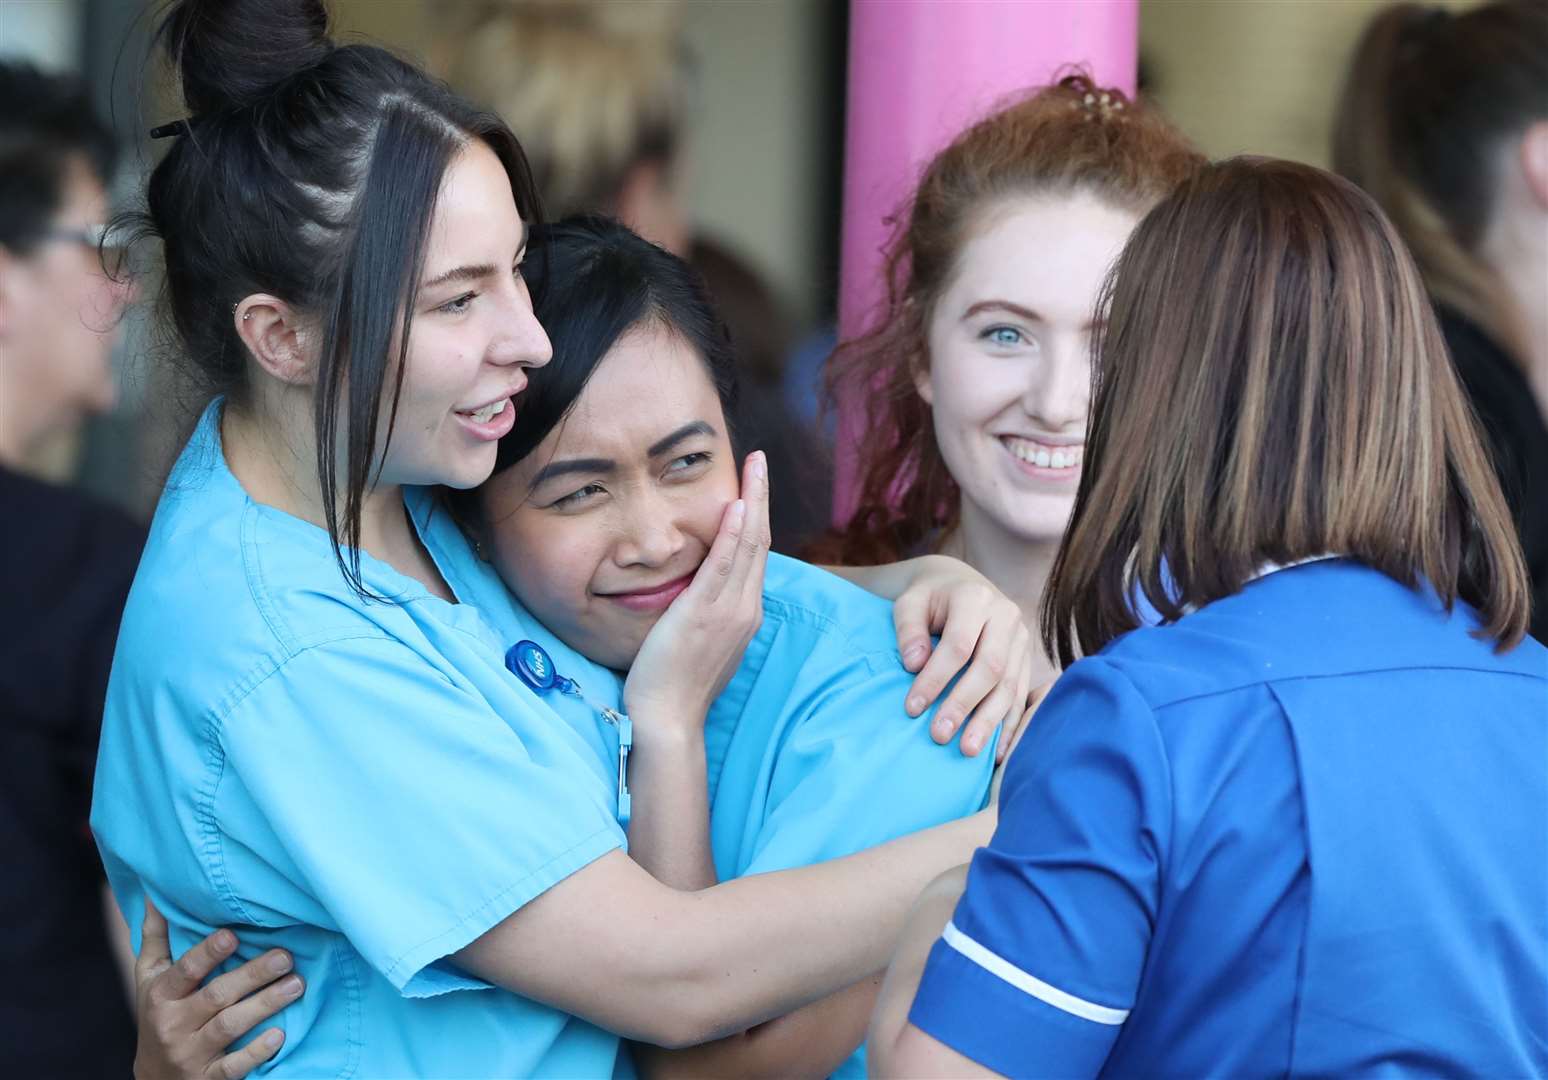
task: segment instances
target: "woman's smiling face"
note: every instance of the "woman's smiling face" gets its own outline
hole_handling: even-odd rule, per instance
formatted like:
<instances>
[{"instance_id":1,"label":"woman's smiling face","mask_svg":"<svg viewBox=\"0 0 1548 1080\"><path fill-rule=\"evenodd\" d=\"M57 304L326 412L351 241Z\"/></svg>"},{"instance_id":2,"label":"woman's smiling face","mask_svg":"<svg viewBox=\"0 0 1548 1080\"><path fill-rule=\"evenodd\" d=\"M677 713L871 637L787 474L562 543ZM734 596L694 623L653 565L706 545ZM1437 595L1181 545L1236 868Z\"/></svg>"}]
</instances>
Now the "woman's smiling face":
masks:
<instances>
[{"instance_id":1,"label":"woman's smiling face","mask_svg":"<svg viewBox=\"0 0 1548 1080\"><path fill-rule=\"evenodd\" d=\"M551 344L536 318L522 271L527 235L505 169L487 145L475 140L448 165L428 232L424 265L407 346L407 361L392 423L392 392L384 393L378 440L385 445L379 484L442 484L466 490L482 482L495 465L498 439L511 428L514 412L511 402L527 384L526 372L549 362Z\"/></svg>"},{"instance_id":2,"label":"woman's smiling face","mask_svg":"<svg viewBox=\"0 0 1548 1080\"><path fill-rule=\"evenodd\" d=\"M738 496L737 473L722 406L702 359L680 336L653 320L630 329L600 361L569 415L525 458L489 479L479 494L487 551L502 579L532 615L573 648L597 662L619 670L628 669L654 622L687 584L707 554L727 505Z\"/></svg>"},{"instance_id":3,"label":"woman's smiling face","mask_svg":"<svg viewBox=\"0 0 1548 1080\"><path fill-rule=\"evenodd\" d=\"M1107 271L1139 217L1084 193L1019 197L989 209L961 252L952 279L934 307L928 327L929 368L915 379L920 395L931 407L938 449L962 492L964 528L991 525L1023 542L1058 542L1069 518L1082 464L1090 382L1089 348L1096 298Z\"/></svg>"}]
</instances>

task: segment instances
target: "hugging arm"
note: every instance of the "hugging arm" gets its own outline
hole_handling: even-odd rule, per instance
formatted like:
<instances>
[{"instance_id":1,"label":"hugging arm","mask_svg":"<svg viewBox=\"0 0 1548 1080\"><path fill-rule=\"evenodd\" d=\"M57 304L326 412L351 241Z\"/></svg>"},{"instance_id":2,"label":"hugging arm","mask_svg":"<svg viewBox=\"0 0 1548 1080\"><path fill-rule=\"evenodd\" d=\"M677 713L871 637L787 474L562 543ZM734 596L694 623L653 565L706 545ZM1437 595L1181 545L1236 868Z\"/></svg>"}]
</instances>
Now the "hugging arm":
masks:
<instances>
[{"instance_id":1,"label":"hugging arm","mask_svg":"<svg viewBox=\"0 0 1548 1080\"><path fill-rule=\"evenodd\" d=\"M653 1080L709 1080L730 1075L751 1078L826 1077L835 1071L863 1041L881 982L879 973L787 1014L739 1033L696 1046L674 1050L637 1043L633 1053L641 1074Z\"/></svg>"},{"instance_id":2,"label":"hugging arm","mask_svg":"<svg viewBox=\"0 0 1548 1080\"><path fill-rule=\"evenodd\" d=\"M737 1033L860 981L884 966L915 894L942 869L963 859L992 832L993 812L987 811L841 859L800 869L738 879L692 894L664 886L620 852L610 852L540 895L456 955L457 963L480 977L637 1040L672 1047L690 1046Z\"/></svg>"},{"instance_id":3,"label":"hugging arm","mask_svg":"<svg viewBox=\"0 0 1548 1080\"><path fill-rule=\"evenodd\" d=\"M872 1076L950 1077L966 1079L999 1075L909 1024L908 1011L917 991L930 950L940 936L966 886L967 866L961 865L940 876L922 894L910 916L887 974L870 1028L868 1069Z\"/></svg>"},{"instance_id":4,"label":"hugging arm","mask_svg":"<svg viewBox=\"0 0 1548 1080\"><path fill-rule=\"evenodd\" d=\"M899 651L908 670L918 672L907 698L907 712L915 717L939 699L952 679L962 673L938 710L931 736L945 744L961 729L960 749L969 757L977 754L1003 722L1010 737L1019 727L1033 683L1034 644L1019 607L969 565L944 555L927 555L891 564L871 567L827 567L823 568L893 603ZM1014 738L1000 739L1000 760Z\"/></svg>"}]
</instances>

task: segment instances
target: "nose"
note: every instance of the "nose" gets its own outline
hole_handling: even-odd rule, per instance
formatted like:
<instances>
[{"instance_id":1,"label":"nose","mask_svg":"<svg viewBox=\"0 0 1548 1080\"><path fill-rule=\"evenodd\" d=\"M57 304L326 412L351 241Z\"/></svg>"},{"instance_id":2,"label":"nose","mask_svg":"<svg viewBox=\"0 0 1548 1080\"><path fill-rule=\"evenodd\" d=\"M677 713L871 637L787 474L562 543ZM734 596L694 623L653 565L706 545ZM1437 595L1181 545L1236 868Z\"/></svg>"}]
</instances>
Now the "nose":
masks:
<instances>
[{"instance_id":1,"label":"nose","mask_svg":"<svg viewBox=\"0 0 1548 1080\"><path fill-rule=\"evenodd\" d=\"M529 368L538 368L548 363L552 355L552 345L545 331L536 318L525 283L518 278L501 314L501 328L491 343L488 353L491 362L503 366L512 365Z\"/></svg>"},{"instance_id":2,"label":"nose","mask_svg":"<svg viewBox=\"0 0 1548 1080\"><path fill-rule=\"evenodd\" d=\"M1037 366L1030 374L1022 399L1022 406L1028 416L1053 435L1082 427L1086 421L1089 402L1091 371L1089 350L1086 341L1062 342L1051 351L1046 363Z\"/></svg>"},{"instance_id":3,"label":"nose","mask_svg":"<svg viewBox=\"0 0 1548 1080\"><path fill-rule=\"evenodd\" d=\"M615 549L615 560L619 566L628 567L658 568L667 565L684 548L685 536L668 501L652 496L643 496L630 502L626 509L627 519L623 524Z\"/></svg>"}]
</instances>

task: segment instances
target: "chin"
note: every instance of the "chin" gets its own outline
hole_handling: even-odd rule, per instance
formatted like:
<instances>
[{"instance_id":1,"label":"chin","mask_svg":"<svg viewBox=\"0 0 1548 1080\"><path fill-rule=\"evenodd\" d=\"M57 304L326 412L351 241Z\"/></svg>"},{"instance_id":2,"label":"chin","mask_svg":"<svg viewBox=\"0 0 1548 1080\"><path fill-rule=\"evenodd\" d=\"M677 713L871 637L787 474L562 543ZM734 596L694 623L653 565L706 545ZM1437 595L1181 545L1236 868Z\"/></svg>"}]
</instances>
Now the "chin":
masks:
<instances>
[{"instance_id":1,"label":"chin","mask_svg":"<svg viewBox=\"0 0 1548 1080\"><path fill-rule=\"evenodd\" d=\"M997 523L1013 536L1024 543L1042 546L1060 544L1067 529L1073 508L1073 502L1064 502L1063 505L1044 508L1022 507L1020 514L1002 516Z\"/></svg>"},{"instance_id":2,"label":"chin","mask_svg":"<svg viewBox=\"0 0 1548 1080\"><path fill-rule=\"evenodd\" d=\"M457 490L469 490L483 484L493 474L495 462L495 454L491 443L490 452L480 454L477 459L469 458L450 463L440 479L432 481Z\"/></svg>"},{"instance_id":3,"label":"chin","mask_svg":"<svg viewBox=\"0 0 1548 1080\"><path fill-rule=\"evenodd\" d=\"M621 673L627 673L632 666L640 649L641 642L598 642L587 648L577 650L594 662L602 666Z\"/></svg>"}]
</instances>

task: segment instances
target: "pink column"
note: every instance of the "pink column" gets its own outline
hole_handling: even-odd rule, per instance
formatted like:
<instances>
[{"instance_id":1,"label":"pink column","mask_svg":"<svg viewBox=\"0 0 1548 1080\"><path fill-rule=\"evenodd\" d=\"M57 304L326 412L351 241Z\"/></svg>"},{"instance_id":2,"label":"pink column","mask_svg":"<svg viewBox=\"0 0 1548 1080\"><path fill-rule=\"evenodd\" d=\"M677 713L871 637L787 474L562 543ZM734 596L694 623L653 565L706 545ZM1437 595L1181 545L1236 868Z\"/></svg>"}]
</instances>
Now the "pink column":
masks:
<instances>
[{"instance_id":1,"label":"pink column","mask_svg":"<svg viewBox=\"0 0 1548 1080\"><path fill-rule=\"evenodd\" d=\"M851 0L851 16L839 336L852 338L870 324L883 297L881 253L889 234L884 221L906 199L924 164L953 137L1010 93L1049 83L1062 66L1083 65L1099 83L1133 90L1137 74L1138 0ZM856 499L855 450L861 433L857 411L850 402L841 409L838 423L834 496L835 521L843 522L853 511Z\"/></svg>"}]
</instances>

